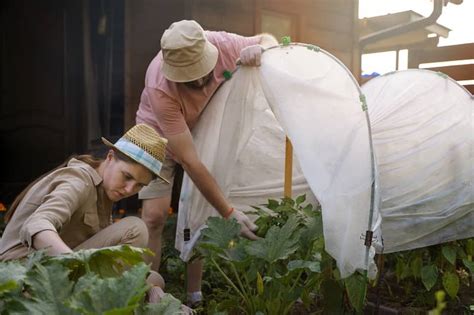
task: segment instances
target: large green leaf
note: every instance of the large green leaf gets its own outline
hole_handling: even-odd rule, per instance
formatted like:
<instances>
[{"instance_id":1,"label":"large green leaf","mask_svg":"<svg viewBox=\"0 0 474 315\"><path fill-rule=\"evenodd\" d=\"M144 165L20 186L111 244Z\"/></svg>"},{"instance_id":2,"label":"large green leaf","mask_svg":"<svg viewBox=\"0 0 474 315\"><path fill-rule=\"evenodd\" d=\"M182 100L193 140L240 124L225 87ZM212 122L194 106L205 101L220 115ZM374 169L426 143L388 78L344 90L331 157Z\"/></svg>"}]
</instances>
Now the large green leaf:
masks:
<instances>
[{"instance_id":1,"label":"large green leaf","mask_svg":"<svg viewBox=\"0 0 474 315\"><path fill-rule=\"evenodd\" d=\"M80 270L79 275L83 275L86 264L91 271L96 273L103 277L119 276L125 269L142 261L145 254L152 254L150 250L142 248L133 247L128 245L120 245L96 249L86 249L63 255L48 258L49 261L60 263L67 266L73 271Z\"/></svg>"},{"instance_id":2,"label":"large green leaf","mask_svg":"<svg viewBox=\"0 0 474 315\"><path fill-rule=\"evenodd\" d=\"M438 276L438 270L436 266L432 264L431 265L427 265L422 267L421 270L421 279L427 291L428 291L433 287L437 280Z\"/></svg>"},{"instance_id":3,"label":"large green leaf","mask_svg":"<svg viewBox=\"0 0 474 315\"><path fill-rule=\"evenodd\" d=\"M165 315L180 314L184 314L181 309L181 302L169 294L165 294L161 299L159 303L155 304L147 304L144 312L140 315Z\"/></svg>"},{"instance_id":4,"label":"large green leaf","mask_svg":"<svg viewBox=\"0 0 474 315\"><path fill-rule=\"evenodd\" d=\"M318 214L309 218L305 221L305 226L302 233L301 237L301 241L303 244L310 245L312 244L314 240L323 236L323 227L321 215L319 212Z\"/></svg>"},{"instance_id":5,"label":"large green leaf","mask_svg":"<svg viewBox=\"0 0 474 315\"><path fill-rule=\"evenodd\" d=\"M448 294L451 298L455 298L459 290L459 285L460 285L459 281L459 277L454 273L450 272L445 272L442 278L443 286Z\"/></svg>"},{"instance_id":6,"label":"large green leaf","mask_svg":"<svg viewBox=\"0 0 474 315\"><path fill-rule=\"evenodd\" d=\"M23 265L16 261L10 262L0 262L0 296L5 293L8 292L19 289L22 286L22 282L25 278L27 269Z\"/></svg>"},{"instance_id":7,"label":"large green leaf","mask_svg":"<svg viewBox=\"0 0 474 315\"><path fill-rule=\"evenodd\" d=\"M455 247L451 245L443 245L442 248L442 253L445 258L453 265L455 265L456 259L456 255L457 251L456 247Z\"/></svg>"},{"instance_id":8,"label":"large green leaf","mask_svg":"<svg viewBox=\"0 0 474 315\"><path fill-rule=\"evenodd\" d=\"M293 260L288 263L288 270L291 271L299 269L303 269L305 268L311 271L312 272L317 273L321 272L320 263L319 261L311 261L297 260Z\"/></svg>"},{"instance_id":9,"label":"large green leaf","mask_svg":"<svg viewBox=\"0 0 474 315\"><path fill-rule=\"evenodd\" d=\"M211 244L224 249L228 248L237 240L240 233L240 226L238 222L234 219L226 220L222 218L214 217L210 217L207 222L207 227L202 232L203 237L201 243L206 243Z\"/></svg>"},{"instance_id":10,"label":"large green leaf","mask_svg":"<svg viewBox=\"0 0 474 315\"><path fill-rule=\"evenodd\" d=\"M351 304L357 312L361 312L365 304L366 293L367 289L367 282L366 277L358 273L355 273L345 279L344 280L345 285L349 300Z\"/></svg>"},{"instance_id":11,"label":"large green leaf","mask_svg":"<svg viewBox=\"0 0 474 315\"><path fill-rule=\"evenodd\" d=\"M25 279L25 283L29 288L28 292L33 298L33 300L20 300L19 302L32 314L78 314L63 303L71 295L73 284L68 278L69 270L64 267L64 266L57 264L44 265L36 264L35 268L30 271L27 278Z\"/></svg>"},{"instance_id":12,"label":"large green leaf","mask_svg":"<svg viewBox=\"0 0 474 315\"><path fill-rule=\"evenodd\" d=\"M91 314L100 314L104 313L111 314L129 314L134 309L138 307L140 302L144 297L148 287L146 283L146 276L149 271L149 267L142 262L123 273L122 277L101 279L96 274L90 273L79 279L74 289L74 294L69 301L70 307L82 313Z\"/></svg>"},{"instance_id":13,"label":"large green leaf","mask_svg":"<svg viewBox=\"0 0 474 315\"><path fill-rule=\"evenodd\" d=\"M297 231L298 222L295 217L290 217L286 223L280 228L273 225L269 230L265 238L251 242L247 245L246 249L249 254L262 259L270 263L272 263L278 260L287 258L298 249L299 241L300 231Z\"/></svg>"}]
</instances>

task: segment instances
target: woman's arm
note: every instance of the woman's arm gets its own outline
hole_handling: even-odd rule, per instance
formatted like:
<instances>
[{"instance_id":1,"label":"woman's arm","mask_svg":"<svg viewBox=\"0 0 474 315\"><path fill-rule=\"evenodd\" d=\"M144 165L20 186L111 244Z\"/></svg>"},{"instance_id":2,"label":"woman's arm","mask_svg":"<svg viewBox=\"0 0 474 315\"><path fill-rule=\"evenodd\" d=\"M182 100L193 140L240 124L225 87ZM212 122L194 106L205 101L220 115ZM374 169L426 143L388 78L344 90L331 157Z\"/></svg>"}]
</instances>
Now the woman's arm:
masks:
<instances>
[{"instance_id":1,"label":"woman's arm","mask_svg":"<svg viewBox=\"0 0 474 315\"><path fill-rule=\"evenodd\" d=\"M43 249L47 250L48 255L57 255L65 253L71 253L72 251L63 241L60 237L57 232L49 230L44 230L39 232L33 236L33 246L36 250Z\"/></svg>"}]
</instances>

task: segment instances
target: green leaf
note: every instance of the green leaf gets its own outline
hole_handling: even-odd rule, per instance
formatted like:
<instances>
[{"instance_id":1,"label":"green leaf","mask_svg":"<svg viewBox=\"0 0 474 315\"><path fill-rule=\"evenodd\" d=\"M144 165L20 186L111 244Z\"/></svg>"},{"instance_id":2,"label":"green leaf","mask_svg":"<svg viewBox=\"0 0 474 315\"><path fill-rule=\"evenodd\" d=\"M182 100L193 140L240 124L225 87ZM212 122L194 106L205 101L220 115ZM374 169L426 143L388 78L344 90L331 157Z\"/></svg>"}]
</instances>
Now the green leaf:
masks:
<instances>
[{"instance_id":1,"label":"green leaf","mask_svg":"<svg viewBox=\"0 0 474 315\"><path fill-rule=\"evenodd\" d=\"M467 259L463 259L463 261L464 265L468 268L472 276L474 276L474 261L470 261Z\"/></svg>"},{"instance_id":2,"label":"green leaf","mask_svg":"<svg viewBox=\"0 0 474 315\"><path fill-rule=\"evenodd\" d=\"M474 256L474 239L471 238L466 241L466 245L465 250L466 248L466 253L471 256Z\"/></svg>"},{"instance_id":3,"label":"green leaf","mask_svg":"<svg viewBox=\"0 0 474 315\"><path fill-rule=\"evenodd\" d=\"M298 196L296 199L296 205L299 205L303 203L306 199L306 194L305 194Z\"/></svg>"},{"instance_id":4,"label":"green leaf","mask_svg":"<svg viewBox=\"0 0 474 315\"><path fill-rule=\"evenodd\" d=\"M318 213L318 215L311 217L305 222L305 226L302 233L301 238L301 242L306 245L309 245L313 243L313 241L319 238L323 237L323 227L322 218L320 213Z\"/></svg>"},{"instance_id":5,"label":"green leaf","mask_svg":"<svg viewBox=\"0 0 474 315\"><path fill-rule=\"evenodd\" d=\"M442 253L443 255L446 259L449 262L453 265L455 265L456 259L456 254L457 250L456 247L455 247L451 245L446 245L442 246Z\"/></svg>"},{"instance_id":6,"label":"green leaf","mask_svg":"<svg viewBox=\"0 0 474 315\"><path fill-rule=\"evenodd\" d=\"M63 303L71 295L73 284L68 278L69 270L59 264L43 265L37 263L34 268L29 272L25 282L30 288L30 295L34 297L35 303L23 301L22 305L32 313L40 312L42 314L76 314L76 312L72 310Z\"/></svg>"},{"instance_id":7,"label":"green leaf","mask_svg":"<svg viewBox=\"0 0 474 315\"><path fill-rule=\"evenodd\" d=\"M257 291L258 295L262 295L264 292L264 287L263 280L259 272L257 272L257 276L256 283Z\"/></svg>"},{"instance_id":8,"label":"green leaf","mask_svg":"<svg viewBox=\"0 0 474 315\"><path fill-rule=\"evenodd\" d=\"M234 242L238 239L240 232L240 226L238 222L234 219L227 220L222 218L216 217L210 217L207 222L207 228L203 229L202 234L202 240L199 242L202 244L208 244L216 246L219 248L226 249Z\"/></svg>"},{"instance_id":9,"label":"green leaf","mask_svg":"<svg viewBox=\"0 0 474 315\"><path fill-rule=\"evenodd\" d=\"M443 286L446 291L451 298L455 298L459 290L459 278L455 273L449 272L445 272L442 278Z\"/></svg>"},{"instance_id":10,"label":"green leaf","mask_svg":"<svg viewBox=\"0 0 474 315\"><path fill-rule=\"evenodd\" d=\"M294 260L293 260L288 263L288 270L290 271L307 268L308 269L312 272L318 273L321 272L320 263L321 262L315 261L314 261Z\"/></svg>"},{"instance_id":11,"label":"green leaf","mask_svg":"<svg viewBox=\"0 0 474 315\"><path fill-rule=\"evenodd\" d=\"M84 273L84 269L86 265L91 271L96 273L103 277L111 277L121 275L124 270L129 267L143 261L144 254L148 254L152 255L152 253L149 249L134 247L127 245L120 245L95 249L85 249L68 254L50 257L48 260L54 262L58 262L66 266L75 272L79 270L79 277Z\"/></svg>"},{"instance_id":12,"label":"green leaf","mask_svg":"<svg viewBox=\"0 0 474 315\"><path fill-rule=\"evenodd\" d=\"M433 287L437 280L438 276L438 270L436 266L431 264L432 265L423 266L421 269L421 279L427 291L428 291Z\"/></svg>"},{"instance_id":13,"label":"green leaf","mask_svg":"<svg viewBox=\"0 0 474 315\"><path fill-rule=\"evenodd\" d=\"M397 256L397 262L395 268L395 273L397 278L397 282L400 282L398 281L402 280L408 276L410 270L408 267L408 266L403 258L398 258Z\"/></svg>"},{"instance_id":14,"label":"green leaf","mask_svg":"<svg viewBox=\"0 0 474 315\"><path fill-rule=\"evenodd\" d=\"M100 314L108 312L108 314L130 314L133 310L139 306L139 302L144 298L148 286L146 283L146 277L149 271L149 267L142 262L123 273L122 277L101 279L97 275L90 273L79 279L74 289L74 293L69 302L70 307L82 313L95 314Z\"/></svg>"},{"instance_id":15,"label":"green leaf","mask_svg":"<svg viewBox=\"0 0 474 315\"><path fill-rule=\"evenodd\" d=\"M358 273L355 273L350 276L344 279L347 295L348 293L349 300L354 308L358 313L361 312L365 304L366 293L367 289L367 283L366 278L362 275Z\"/></svg>"},{"instance_id":16,"label":"green leaf","mask_svg":"<svg viewBox=\"0 0 474 315\"><path fill-rule=\"evenodd\" d=\"M287 257L298 249L299 237L299 231L297 231L298 222L295 217L290 217L284 226L280 228L273 226L268 230L266 237L249 243L246 249L249 254L262 259L270 263L272 263L278 260L287 258Z\"/></svg>"},{"instance_id":17,"label":"green leaf","mask_svg":"<svg viewBox=\"0 0 474 315\"><path fill-rule=\"evenodd\" d=\"M21 288L23 280L26 278L26 274L27 270L24 266L17 261L13 261L9 262L0 262L0 296L5 293Z\"/></svg>"},{"instance_id":18,"label":"green leaf","mask_svg":"<svg viewBox=\"0 0 474 315\"><path fill-rule=\"evenodd\" d=\"M277 200L269 199L268 200L268 204L266 205L270 210L274 210L279 206L279 202Z\"/></svg>"},{"instance_id":19,"label":"green leaf","mask_svg":"<svg viewBox=\"0 0 474 315\"><path fill-rule=\"evenodd\" d=\"M419 278L421 275L421 269L423 265L423 262L421 257L420 256L416 256L411 262L410 264L412 275L413 273L414 278Z\"/></svg>"}]
</instances>

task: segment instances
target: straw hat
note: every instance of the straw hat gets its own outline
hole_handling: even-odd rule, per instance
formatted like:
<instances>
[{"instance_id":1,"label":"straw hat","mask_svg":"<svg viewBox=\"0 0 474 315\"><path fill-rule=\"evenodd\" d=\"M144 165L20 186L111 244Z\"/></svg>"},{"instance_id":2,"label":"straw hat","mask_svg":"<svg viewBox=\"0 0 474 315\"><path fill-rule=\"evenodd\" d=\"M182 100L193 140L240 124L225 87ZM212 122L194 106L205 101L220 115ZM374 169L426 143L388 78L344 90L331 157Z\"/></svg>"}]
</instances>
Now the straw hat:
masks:
<instances>
[{"instance_id":1,"label":"straw hat","mask_svg":"<svg viewBox=\"0 0 474 315\"><path fill-rule=\"evenodd\" d=\"M169 183L169 181L161 176L160 173L166 154L167 139L160 137L158 133L151 127L145 124L137 124L126 132L114 145L102 136L102 141L108 146L116 149L147 168L153 173L166 182Z\"/></svg>"},{"instance_id":2,"label":"straw hat","mask_svg":"<svg viewBox=\"0 0 474 315\"><path fill-rule=\"evenodd\" d=\"M203 28L195 21L191 20L184 20L174 23L165 31L161 39L161 48L163 56L162 71L164 75L168 80L176 82L188 82L193 81L205 76L213 70L217 62L218 56L217 48L206 39Z\"/></svg>"}]
</instances>

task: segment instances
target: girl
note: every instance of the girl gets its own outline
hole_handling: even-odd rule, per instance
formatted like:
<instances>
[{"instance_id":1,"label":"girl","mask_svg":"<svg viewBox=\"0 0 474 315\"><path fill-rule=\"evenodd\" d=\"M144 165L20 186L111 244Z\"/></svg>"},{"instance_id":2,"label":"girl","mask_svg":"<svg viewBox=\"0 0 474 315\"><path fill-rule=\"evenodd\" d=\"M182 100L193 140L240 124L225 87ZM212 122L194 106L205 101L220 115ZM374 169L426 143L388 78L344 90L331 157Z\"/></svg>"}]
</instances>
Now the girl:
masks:
<instances>
[{"instance_id":1,"label":"girl","mask_svg":"<svg viewBox=\"0 0 474 315\"><path fill-rule=\"evenodd\" d=\"M148 240L148 233L144 222L138 217L127 217L112 225L111 221L112 207L113 203L135 194L152 180L158 177L168 182L159 175L166 152L167 140L160 137L154 129L144 124L139 124L130 129L114 145L102 137L103 142L110 148L104 160L88 155L82 155L71 159L66 163L44 175L31 184L16 198L7 216L8 223L0 242L0 260L20 259L28 255L31 251L44 249L52 256L81 249L96 248L124 244L139 247L146 247ZM164 288L164 283L160 275L155 273L149 276L149 283Z\"/></svg>"}]
</instances>

